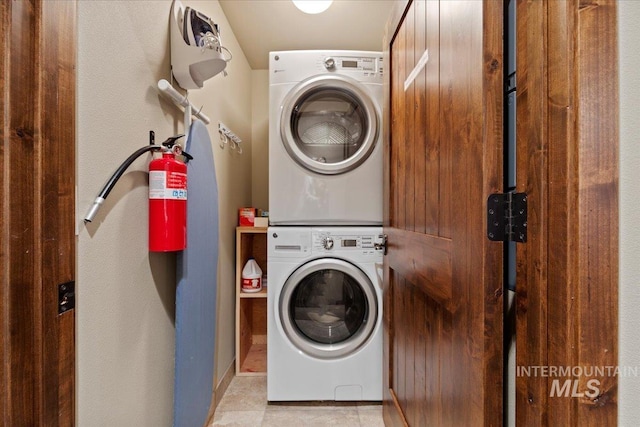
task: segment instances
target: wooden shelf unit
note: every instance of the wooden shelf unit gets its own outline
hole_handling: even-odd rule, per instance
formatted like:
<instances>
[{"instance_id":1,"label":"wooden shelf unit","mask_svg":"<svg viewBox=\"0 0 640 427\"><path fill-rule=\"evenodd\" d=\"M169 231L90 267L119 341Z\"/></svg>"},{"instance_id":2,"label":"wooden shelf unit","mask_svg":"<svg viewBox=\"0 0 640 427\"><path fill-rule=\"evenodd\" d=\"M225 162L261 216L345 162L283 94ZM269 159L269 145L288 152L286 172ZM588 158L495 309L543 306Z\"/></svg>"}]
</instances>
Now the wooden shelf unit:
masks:
<instances>
[{"instance_id":1,"label":"wooden shelf unit","mask_svg":"<svg viewBox=\"0 0 640 427\"><path fill-rule=\"evenodd\" d=\"M262 270L264 276L267 266L267 227L236 227L236 281L235 285L236 299L236 375L266 375L267 359L267 290L265 285L260 292L252 293L246 293L241 291L241 276L243 267L250 257L254 258Z\"/></svg>"}]
</instances>

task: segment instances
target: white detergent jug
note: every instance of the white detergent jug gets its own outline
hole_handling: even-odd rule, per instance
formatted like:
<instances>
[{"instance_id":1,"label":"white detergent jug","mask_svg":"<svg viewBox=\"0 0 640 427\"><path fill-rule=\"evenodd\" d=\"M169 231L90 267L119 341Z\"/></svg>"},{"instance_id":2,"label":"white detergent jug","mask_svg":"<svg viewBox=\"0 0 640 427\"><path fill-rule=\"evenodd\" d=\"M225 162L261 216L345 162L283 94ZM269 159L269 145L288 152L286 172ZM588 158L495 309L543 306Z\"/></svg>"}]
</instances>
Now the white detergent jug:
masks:
<instances>
[{"instance_id":1,"label":"white detergent jug","mask_svg":"<svg viewBox=\"0 0 640 427\"><path fill-rule=\"evenodd\" d=\"M242 271L242 292L258 292L262 290L262 271L258 264L253 258L249 258Z\"/></svg>"}]
</instances>

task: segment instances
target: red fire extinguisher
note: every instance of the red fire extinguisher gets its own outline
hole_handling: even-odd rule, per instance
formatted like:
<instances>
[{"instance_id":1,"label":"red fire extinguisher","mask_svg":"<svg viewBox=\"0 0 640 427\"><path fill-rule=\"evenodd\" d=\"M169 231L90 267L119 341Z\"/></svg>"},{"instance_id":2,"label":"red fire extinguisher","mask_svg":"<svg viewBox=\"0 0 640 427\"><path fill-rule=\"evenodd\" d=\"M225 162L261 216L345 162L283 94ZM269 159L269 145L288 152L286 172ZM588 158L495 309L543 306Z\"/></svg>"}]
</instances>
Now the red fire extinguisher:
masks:
<instances>
[{"instance_id":1,"label":"red fire extinguisher","mask_svg":"<svg viewBox=\"0 0 640 427\"><path fill-rule=\"evenodd\" d=\"M84 219L86 223L92 222L99 209L119 179L126 170L138 157L148 152L162 152L162 157L151 161L149 167L149 250L156 252L180 251L186 249L187 171L186 163L193 158L178 145L174 142L185 135L177 135L170 137L159 145L155 144L154 131L150 131L150 144L135 151L120 165L105 185L94 201ZM176 155L181 155L186 161L177 160Z\"/></svg>"},{"instance_id":2,"label":"red fire extinguisher","mask_svg":"<svg viewBox=\"0 0 640 427\"><path fill-rule=\"evenodd\" d=\"M175 157L183 152L178 144L172 147L163 149L162 157L151 161L149 167L149 250L153 252L166 252L184 250L186 246L187 190L187 165Z\"/></svg>"}]
</instances>

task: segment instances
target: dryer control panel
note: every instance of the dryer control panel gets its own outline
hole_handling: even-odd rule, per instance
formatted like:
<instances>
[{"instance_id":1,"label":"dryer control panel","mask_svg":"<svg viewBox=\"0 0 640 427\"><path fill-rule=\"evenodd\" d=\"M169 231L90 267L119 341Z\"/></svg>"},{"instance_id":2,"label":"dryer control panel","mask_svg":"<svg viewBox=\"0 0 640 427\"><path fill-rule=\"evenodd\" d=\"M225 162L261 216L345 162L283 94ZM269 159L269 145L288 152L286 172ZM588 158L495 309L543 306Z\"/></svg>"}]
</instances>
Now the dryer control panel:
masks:
<instances>
[{"instance_id":1,"label":"dryer control panel","mask_svg":"<svg viewBox=\"0 0 640 427\"><path fill-rule=\"evenodd\" d=\"M291 82L299 82L314 76L330 74L339 74L348 76L361 83L370 84L383 84L383 57L381 52L356 51L344 50L327 51L321 50L310 50L306 51L290 51L270 52L269 67L270 85Z\"/></svg>"},{"instance_id":2,"label":"dryer control panel","mask_svg":"<svg viewBox=\"0 0 640 427\"><path fill-rule=\"evenodd\" d=\"M328 70L356 70L371 73L378 73L382 74L382 57L364 57L342 56L326 56L323 60L324 67Z\"/></svg>"}]
</instances>

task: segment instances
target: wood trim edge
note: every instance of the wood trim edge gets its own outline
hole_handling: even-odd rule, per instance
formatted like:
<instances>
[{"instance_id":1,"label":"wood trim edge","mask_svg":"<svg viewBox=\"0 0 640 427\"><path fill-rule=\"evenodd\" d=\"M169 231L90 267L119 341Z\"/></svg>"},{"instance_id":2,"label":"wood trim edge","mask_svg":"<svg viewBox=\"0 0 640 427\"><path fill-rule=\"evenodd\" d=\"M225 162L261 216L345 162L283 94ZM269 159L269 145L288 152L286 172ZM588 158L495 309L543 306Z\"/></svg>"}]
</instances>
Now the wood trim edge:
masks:
<instances>
[{"instance_id":1,"label":"wood trim edge","mask_svg":"<svg viewBox=\"0 0 640 427\"><path fill-rule=\"evenodd\" d=\"M215 412L231 382L235 376L235 370L236 360L234 359L228 367L225 372L225 373L213 392L211 404L207 418L206 426L212 425L215 413Z\"/></svg>"}]
</instances>

